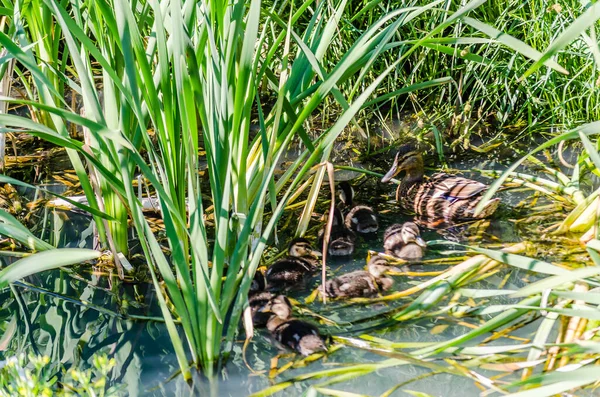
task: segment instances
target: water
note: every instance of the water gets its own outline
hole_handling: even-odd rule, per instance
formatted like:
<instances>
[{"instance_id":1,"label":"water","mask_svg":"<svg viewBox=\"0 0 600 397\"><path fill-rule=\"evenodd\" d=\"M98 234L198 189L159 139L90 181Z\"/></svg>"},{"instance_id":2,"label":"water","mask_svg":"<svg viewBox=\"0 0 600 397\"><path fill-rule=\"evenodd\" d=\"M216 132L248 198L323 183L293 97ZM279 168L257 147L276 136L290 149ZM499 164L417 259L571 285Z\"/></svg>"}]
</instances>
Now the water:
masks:
<instances>
[{"instance_id":1,"label":"water","mask_svg":"<svg viewBox=\"0 0 600 397\"><path fill-rule=\"evenodd\" d=\"M123 384L129 395L189 395L180 378L168 382L169 377L177 372L178 366L164 325L158 321L134 321L121 317L126 314L160 317L152 286L146 283L119 283L114 277L108 278L103 269L78 268L77 272L55 271L41 273L27 280L33 285L52 291L55 295L23 286L15 287L17 298L8 290L3 291L0 312L0 324L4 324L2 332L14 317L17 322L17 330L8 349L0 352L0 360L22 351L30 351L50 356L57 371L60 363L68 366L89 367L92 354L103 352L117 360L117 366L110 380L113 384ZM246 359L252 370L247 367L242 356L242 340L235 344L232 357L223 371L218 394L225 396L245 395L262 390L274 383L302 374L358 363L380 363L388 357L352 347L343 347L325 358L302 367L289 369L272 381L267 376L273 357L283 352L276 347L264 329L256 336L246 352ZM381 228L376 239L360 241L353 258L332 258L329 262L329 277L365 267L368 250L380 251L383 232L388 225L414 219L401 213L392 201L394 185L386 185L374 198L366 195L373 190L368 183L359 190L358 200L376 204L381 213ZM457 319L441 316L415 321L407 321L389 329L371 332L374 336L394 342L428 342L448 340L471 330ZM401 383L426 374L431 370L414 365L402 365L376 371L329 387L358 394L378 395ZM409 383L393 394L402 397L410 390L446 397L476 395L481 391L471 379L447 374L438 374ZM392 302L342 307L338 301L324 305L318 302L306 307L342 325L399 307L416 298L417 294L405 299ZM505 243L521 241L520 231L509 218L515 214L510 207L529 194L500 194L505 204L483 235L475 239L475 244L497 240ZM509 289L517 289L524 285L525 272L508 269L471 287L494 289L504 282ZM477 231L464 227L453 227L446 230L422 229L425 240L449 240L468 243ZM468 157L453 165L463 170L473 168L503 169L514 159L480 161ZM90 244L89 236L82 236L80 231L87 229L82 218L72 225L75 232L64 231L62 245L77 246ZM293 384L279 395L302 395L310 384L324 382L320 379ZM425 278L396 278L395 291L409 288ZM315 277L307 290L290 294L301 302L318 284L319 278ZM530 324L519 331L518 336L531 338L537 324ZM413 270L445 270L447 265L435 266L416 266ZM522 342L502 338L489 344L513 344ZM425 259L443 257L441 253L429 249ZM333 327L322 326L324 332L335 334L341 331ZM494 297L492 302L505 303L512 301L505 297ZM279 367L292 358L281 357ZM88 305L77 304L78 300L87 301ZM448 325L440 333L439 325ZM477 174L467 174L478 179Z\"/></svg>"}]
</instances>

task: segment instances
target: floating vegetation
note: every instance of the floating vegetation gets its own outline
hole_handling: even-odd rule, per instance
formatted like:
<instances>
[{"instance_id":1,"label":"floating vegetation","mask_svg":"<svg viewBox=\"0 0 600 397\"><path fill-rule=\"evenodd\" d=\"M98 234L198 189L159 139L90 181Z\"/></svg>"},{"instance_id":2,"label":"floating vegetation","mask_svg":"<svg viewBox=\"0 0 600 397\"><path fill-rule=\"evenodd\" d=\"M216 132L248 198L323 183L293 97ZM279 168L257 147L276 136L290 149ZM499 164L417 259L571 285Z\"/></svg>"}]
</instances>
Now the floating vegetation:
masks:
<instances>
[{"instance_id":1,"label":"floating vegetation","mask_svg":"<svg viewBox=\"0 0 600 397\"><path fill-rule=\"evenodd\" d=\"M569 1L559 4L473 0L466 2L345 1L269 2L235 0L231 2L130 0L3 2L0 7L0 148L4 173L0 179L0 394L52 395L194 394L269 395L277 392L335 396L412 394L417 395L507 394L524 397L593 392L598 382L600 311L600 173L597 39L599 3ZM431 382L432 378L452 377L453 382Z\"/></svg>"}]
</instances>

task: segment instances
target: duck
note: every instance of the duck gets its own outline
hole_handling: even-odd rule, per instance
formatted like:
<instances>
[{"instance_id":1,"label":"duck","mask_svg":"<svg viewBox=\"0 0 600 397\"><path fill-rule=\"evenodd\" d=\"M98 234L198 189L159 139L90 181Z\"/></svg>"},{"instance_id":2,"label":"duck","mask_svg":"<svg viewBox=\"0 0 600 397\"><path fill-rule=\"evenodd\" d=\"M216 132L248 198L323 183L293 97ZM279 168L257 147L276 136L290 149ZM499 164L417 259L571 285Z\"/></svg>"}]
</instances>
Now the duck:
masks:
<instances>
[{"instance_id":1,"label":"duck","mask_svg":"<svg viewBox=\"0 0 600 397\"><path fill-rule=\"evenodd\" d=\"M412 144L402 145L395 156L392 166L382 179L382 183L387 183L402 171L406 173L396 191L396 200L406 210L435 219L442 218L448 220L469 220L487 218L495 212L500 202L498 197L487 202L479 214L475 214L475 208L480 202L488 186L480 182L462 177L439 172L426 180L424 176L424 166L421 152Z\"/></svg>"},{"instance_id":2,"label":"duck","mask_svg":"<svg viewBox=\"0 0 600 397\"><path fill-rule=\"evenodd\" d=\"M393 279L385 275L386 272L397 269L389 266L386 260L376 254L370 260L367 266L368 271L361 270L348 273L334 278L327 281L325 285L324 292L326 296L333 298L368 297L378 294L381 291L388 291L393 285Z\"/></svg>"},{"instance_id":3,"label":"duck","mask_svg":"<svg viewBox=\"0 0 600 397\"><path fill-rule=\"evenodd\" d=\"M266 290L273 291L289 289L301 286L313 273L317 268L320 262L319 259L323 254L313 249L309 240L302 238L295 238L290 242L288 250L288 256L279 260L270 266L265 272L266 286Z\"/></svg>"},{"instance_id":4,"label":"duck","mask_svg":"<svg viewBox=\"0 0 600 397\"><path fill-rule=\"evenodd\" d=\"M259 311L267 304L277 295L269 291L258 291L248 294L248 303L251 311L252 319L253 324L254 328L258 328L265 327L270 317L270 314Z\"/></svg>"},{"instance_id":5,"label":"duck","mask_svg":"<svg viewBox=\"0 0 600 397\"><path fill-rule=\"evenodd\" d=\"M343 216L340 210L336 207L334 211L334 217L327 251L330 256L348 256L353 254L355 247L356 236L354 232L346 227ZM323 242L325 233L325 227L319 231L319 245L323 246Z\"/></svg>"},{"instance_id":6,"label":"duck","mask_svg":"<svg viewBox=\"0 0 600 397\"><path fill-rule=\"evenodd\" d=\"M383 242L384 251L387 254L403 260L412 261L420 260L423 256L425 247L427 246L426 242L421 238L419 228L414 222L406 222L403 224L394 224L387 228L384 233Z\"/></svg>"},{"instance_id":7,"label":"duck","mask_svg":"<svg viewBox=\"0 0 600 397\"><path fill-rule=\"evenodd\" d=\"M283 295L278 295L267 303L260 311L272 314L266 324L267 328L278 342L304 356L308 356L314 353L327 350L324 340L315 326L307 322L291 317L291 305L288 299Z\"/></svg>"},{"instance_id":8,"label":"duck","mask_svg":"<svg viewBox=\"0 0 600 397\"><path fill-rule=\"evenodd\" d=\"M368 206L354 203L354 190L350 183L346 181L343 181L338 184L340 191L339 195L340 199L347 209L347 212L344 218L345 227L361 235L371 235L379 230L379 224L377 214L374 209Z\"/></svg>"}]
</instances>

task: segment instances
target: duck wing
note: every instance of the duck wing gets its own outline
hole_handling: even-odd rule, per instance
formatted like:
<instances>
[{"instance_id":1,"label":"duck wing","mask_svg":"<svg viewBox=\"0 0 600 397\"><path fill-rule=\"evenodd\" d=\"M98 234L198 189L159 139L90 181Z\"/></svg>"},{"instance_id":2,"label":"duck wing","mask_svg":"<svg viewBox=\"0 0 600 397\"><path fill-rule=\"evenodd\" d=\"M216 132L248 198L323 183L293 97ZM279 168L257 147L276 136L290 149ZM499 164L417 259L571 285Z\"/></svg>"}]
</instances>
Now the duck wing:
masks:
<instances>
[{"instance_id":1,"label":"duck wing","mask_svg":"<svg viewBox=\"0 0 600 397\"><path fill-rule=\"evenodd\" d=\"M429 181L430 184L435 186L435 190L433 193L433 197L443 198L452 202L472 198L487 189L486 185L480 182L462 177L440 173L432 176Z\"/></svg>"}]
</instances>

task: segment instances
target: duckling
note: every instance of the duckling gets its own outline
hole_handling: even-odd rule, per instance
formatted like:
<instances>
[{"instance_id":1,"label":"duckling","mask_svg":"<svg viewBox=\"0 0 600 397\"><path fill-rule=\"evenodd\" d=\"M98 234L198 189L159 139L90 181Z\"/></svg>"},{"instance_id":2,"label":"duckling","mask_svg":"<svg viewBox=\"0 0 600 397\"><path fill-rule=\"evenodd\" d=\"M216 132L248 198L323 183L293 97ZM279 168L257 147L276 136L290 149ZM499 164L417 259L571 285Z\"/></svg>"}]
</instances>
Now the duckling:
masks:
<instances>
[{"instance_id":1,"label":"duckling","mask_svg":"<svg viewBox=\"0 0 600 397\"><path fill-rule=\"evenodd\" d=\"M278 342L305 356L308 356L316 352L327 350L323 339L314 325L291 317L291 305L288 299L284 295L279 295L266 304L261 310L272 314L267 323L267 328L272 334Z\"/></svg>"},{"instance_id":2,"label":"duckling","mask_svg":"<svg viewBox=\"0 0 600 397\"><path fill-rule=\"evenodd\" d=\"M328 248L329 255L336 256L346 256L350 255L354 252L356 236L353 231L349 229L345 226L344 219L341 212L337 207L334 211L334 216ZM322 246L325 232L324 228L319 231L319 245Z\"/></svg>"},{"instance_id":3,"label":"duckling","mask_svg":"<svg viewBox=\"0 0 600 397\"><path fill-rule=\"evenodd\" d=\"M262 272L260 268L256 270L255 274L250 286L249 293L250 294L252 294L258 292L264 291L266 286L266 281L265 276L263 270Z\"/></svg>"},{"instance_id":4,"label":"duckling","mask_svg":"<svg viewBox=\"0 0 600 397\"><path fill-rule=\"evenodd\" d=\"M251 310L253 325L256 328L265 327L271 315L260 311L269 301L275 297L274 293L267 291L260 291L249 294L248 299L248 303Z\"/></svg>"},{"instance_id":5,"label":"duckling","mask_svg":"<svg viewBox=\"0 0 600 397\"><path fill-rule=\"evenodd\" d=\"M366 297L375 295L380 291L385 291L390 289L395 281L384 274L391 270L400 270L387 265L387 261L379 256L375 255L370 260L367 267L369 271L360 270L345 274L327 281L325 287L325 294L329 297L335 298L358 297Z\"/></svg>"},{"instance_id":6,"label":"duckling","mask_svg":"<svg viewBox=\"0 0 600 397\"><path fill-rule=\"evenodd\" d=\"M344 220L346 227L354 232L365 235L376 233L379 227L378 217L374 209L366 205L357 204L353 202L354 196L354 191L351 185L346 181L341 181L338 186L340 189L339 197L348 210Z\"/></svg>"},{"instance_id":7,"label":"duckling","mask_svg":"<svg viewBox=\"0 0 600 397\"><path fill-rule=\"evenodd\" d=\"M316 269L319 263L320 252L313 250L309 241L303 238L296 238L290 242L288 250L288 256L279 260L273 264L266 270L265 276L267 283L266 290L282 290L300 286Z\"/></svg>"},{"instance_id":8,"label":"duckling","mask_svg":"<svg viewBox=\"0 0 600 397\"><path fill-rule=\"evenodd\" d=\"M403 224L394 224L387 228L384 234L384 249L386 253L395 257L409 261L419 260L423 257L424 249L427 245L425 241L420 236L420 232L418 226L412 222L407 222Z\"/></svg>"},{"instance_id":9,"label":"duckling","mask_svg":"<svg viewBox=\"0 0 600 397\"><path fill-rule=\"evenodd\" d=\"M424 179L424 168L422 156L415 146L409 144L401 147L394 159L393 165L381 181L387 183L403 170L407 172L396 190L396 199L402 207L419 215L424 215L433 219L442 218L448 220L465 220L485 218L491 216L498 207L500 199L496 198L487 202L480 213L475 215L474 209L479 203L488 187L484 184L473 180L443 173L436 173L427 180Z\"/></svg>"}]
</instances>

